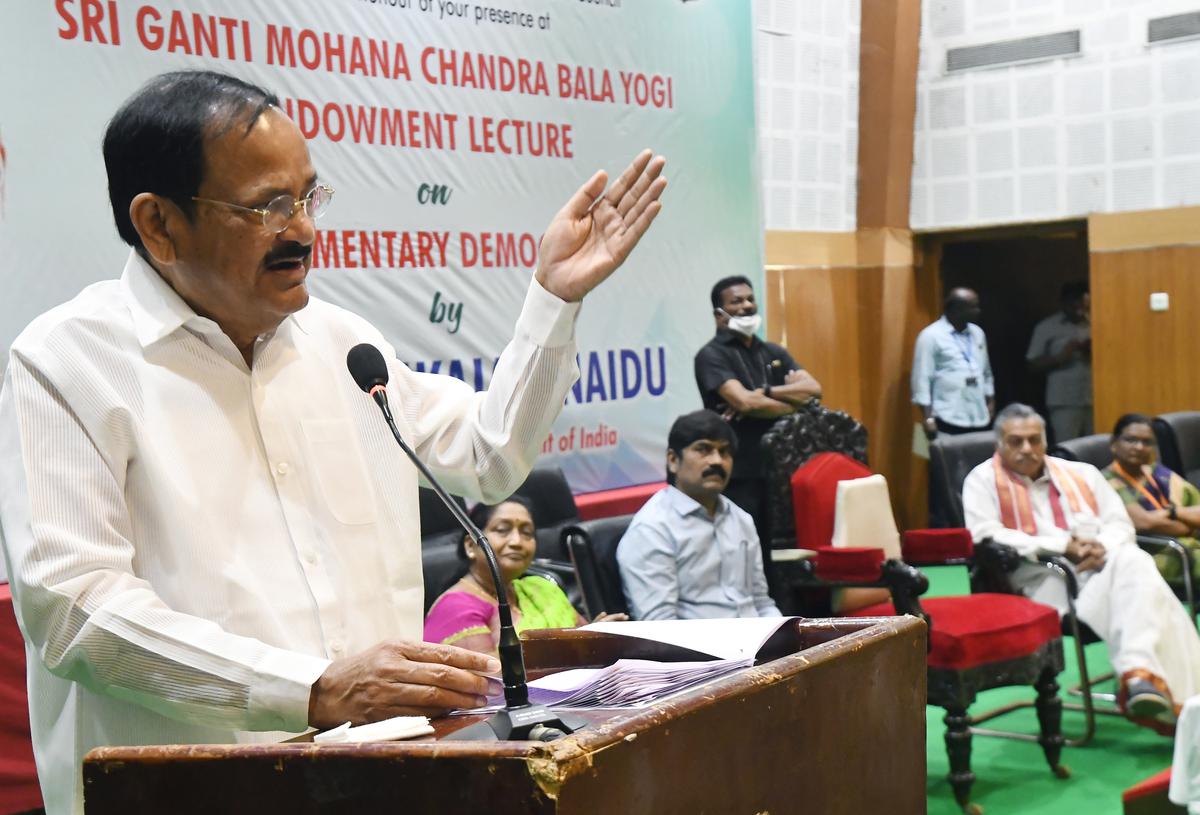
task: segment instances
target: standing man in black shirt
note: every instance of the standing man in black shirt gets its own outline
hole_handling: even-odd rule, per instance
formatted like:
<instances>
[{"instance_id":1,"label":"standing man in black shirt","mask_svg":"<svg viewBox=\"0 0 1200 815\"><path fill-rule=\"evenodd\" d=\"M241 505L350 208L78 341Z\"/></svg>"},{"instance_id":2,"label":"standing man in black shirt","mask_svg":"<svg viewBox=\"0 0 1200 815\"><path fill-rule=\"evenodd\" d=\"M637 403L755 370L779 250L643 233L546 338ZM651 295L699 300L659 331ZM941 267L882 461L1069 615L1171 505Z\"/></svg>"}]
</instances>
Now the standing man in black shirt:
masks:
<instances>
[{"instance_id":1,"label":"standing man in black shirt","mask_svg":"<svg viewBox=\"0 0 1200 815\"><path fill-rule=\"evenodd\" d=\"M770 540L765 511L765 476L759 444L761 438L777 418L793 412L797 405L822 394L818 381L800 366L782 346L761 340L756 336L761 320L750 281L744 275L722 278L712 287L711 298L717 331L715 335L695 356L695 374L704 407L722 414L730 422L738 438L738 456L734 459L733 474L723 494L753 517L763 551L764 567L770 570Z\"/></svg>"}]
</instances>

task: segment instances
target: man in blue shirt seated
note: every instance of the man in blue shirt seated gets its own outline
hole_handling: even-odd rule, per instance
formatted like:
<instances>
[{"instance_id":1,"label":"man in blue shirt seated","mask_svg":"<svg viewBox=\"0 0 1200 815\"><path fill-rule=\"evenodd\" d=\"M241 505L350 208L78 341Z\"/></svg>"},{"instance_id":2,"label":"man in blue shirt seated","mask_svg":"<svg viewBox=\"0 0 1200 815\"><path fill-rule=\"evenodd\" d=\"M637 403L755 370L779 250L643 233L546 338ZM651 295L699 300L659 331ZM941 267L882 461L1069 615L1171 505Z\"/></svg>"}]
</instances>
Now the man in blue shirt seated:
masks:
<instances>
[{"instance_id":1,"label":"man in blue shirt seated","mask_svg":"<svg viewBox=\"0 0 1200 815\"><path fill-rule=\"evenodd\" d=\"M729 480L738 442L729 424L713 411L699 410L676 419L669 432L667 456L667 487L654 495L634 517L616 552L628 607L634 619L693 619L774 616L781 614L769 596L757 533L751 516L721 494Z\"/></svg>"}]
</instances>

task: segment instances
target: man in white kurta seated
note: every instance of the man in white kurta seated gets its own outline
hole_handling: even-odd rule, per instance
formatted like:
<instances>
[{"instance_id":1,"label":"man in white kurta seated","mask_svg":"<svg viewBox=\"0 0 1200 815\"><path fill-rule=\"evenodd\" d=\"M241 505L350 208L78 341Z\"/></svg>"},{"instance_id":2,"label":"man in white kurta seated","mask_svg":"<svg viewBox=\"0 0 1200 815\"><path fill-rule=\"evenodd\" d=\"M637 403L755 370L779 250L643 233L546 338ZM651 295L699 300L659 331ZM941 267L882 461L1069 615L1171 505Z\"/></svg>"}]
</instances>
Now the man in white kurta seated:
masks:
<instances>
[{"instance_id":1,"label":"man in white kurta seated","mask_svg":"<svg viewBox=\"0 0 1200 815\"><path fill-rule=\"evenodd\" d=\"M963 486L963 504L966 523L976 543L988 539L1011 546L1027 559L1012 575L1015 586L1029 598L1067 611L1067 594L1061 576L1036 560L1043 555L1064 556L1079 581L1076 615L1109 645L1111 662L1121 681L1120 704L1129 718L1166 734L1172 731L1181 702L1200 691L1200 639L1187 613L1160 576L1150 555L1136 546L1134 529L1119 497L1094 466L1046 456L1045 422L1031 407L1013 403L996 416L997 453L970 472Z\"/></svg>"}]
</instances>

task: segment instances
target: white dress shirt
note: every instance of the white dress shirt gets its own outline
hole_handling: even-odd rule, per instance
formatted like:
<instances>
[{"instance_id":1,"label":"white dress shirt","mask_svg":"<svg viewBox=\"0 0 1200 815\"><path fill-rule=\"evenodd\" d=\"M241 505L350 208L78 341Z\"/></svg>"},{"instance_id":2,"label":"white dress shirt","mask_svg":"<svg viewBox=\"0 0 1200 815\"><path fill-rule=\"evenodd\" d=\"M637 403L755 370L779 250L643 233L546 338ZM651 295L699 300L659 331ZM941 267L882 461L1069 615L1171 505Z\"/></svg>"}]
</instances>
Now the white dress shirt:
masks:
<instances>
[{"instance_id":1,"label":"white dress shirt","mask_svg":"<svg viewBox=\"0 0 1200 815\"><path fill-rule=\"evenodd\" d=\"M921 330L916 341L911 379L912 401L919 406L932 407L932 414L947 423L966 428L986 427L991 422L986 400L994 396L994 384L984 331L977 325L969 322L963 332L956 331L945 316Z\"/></svg>"},{"instance_id":2,"label":"white dress shirt","mask_svg":"<svg viewBox=\"0 0 1200 815\"><path fill-rule=\"evenodd\" d=\"M92 285L70 302L39 317L14 342L0 400L0 524L18 617L27 640L32 734L48 813L81 812L81 758L96 745L230 742L273 739L306 729L310 688L332 659L355 654L388 637L421 641L423 599L416 471L395 444L375 404L355 386L344 365L348 348L365 341L380 347L390 367L389 397L399 430L451 491L492 501L507 496L523 480L575 377L574 323L578 310L532 283L512 341L503 353L488 391L478 394L458 379L410 371L371 324L317 298L257 343L252 368L216 323L196 315L146 263L132 252L121 279Z\"/></svg>"}]
</instances>

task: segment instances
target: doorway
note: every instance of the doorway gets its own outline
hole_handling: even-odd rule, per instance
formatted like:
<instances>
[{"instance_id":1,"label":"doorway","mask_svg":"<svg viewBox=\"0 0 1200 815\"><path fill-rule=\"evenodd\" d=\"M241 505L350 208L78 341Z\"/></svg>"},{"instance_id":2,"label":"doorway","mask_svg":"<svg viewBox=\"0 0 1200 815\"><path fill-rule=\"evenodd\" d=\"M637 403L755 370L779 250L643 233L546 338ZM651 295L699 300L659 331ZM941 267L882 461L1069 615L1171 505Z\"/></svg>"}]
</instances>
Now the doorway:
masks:
<instances>
[{"instance_id":1,"label":"doorway","mask_svg":"<svg viewBox=\"0 0 1200 815\"><path fill-rule=\"evenodd\" d=\"M979 294L982 312L979 322L986 335L995 384L997 409L1017 400L1031 405L1045 417L1045 377L1031 373L1025 359L1034 327L1041 320L1059 310L1060 291L1065 283L1089 279L1089 260L1086 221L1063 222L921 235L922 263L930 279L939 281L938 298L957 286L971 288Z\"/></svg>"}]
</instances>

